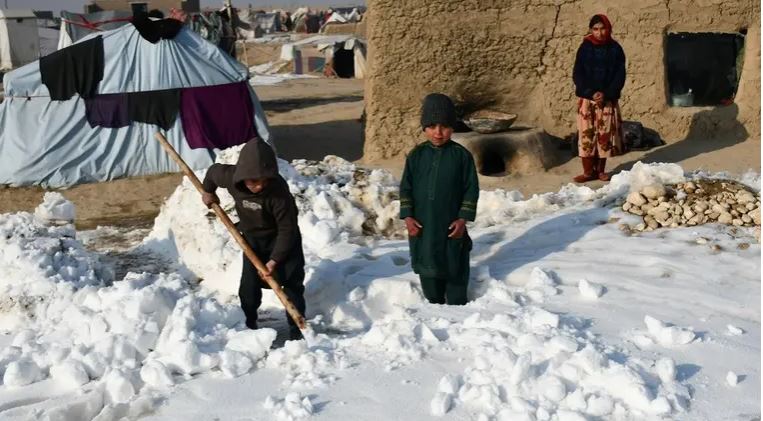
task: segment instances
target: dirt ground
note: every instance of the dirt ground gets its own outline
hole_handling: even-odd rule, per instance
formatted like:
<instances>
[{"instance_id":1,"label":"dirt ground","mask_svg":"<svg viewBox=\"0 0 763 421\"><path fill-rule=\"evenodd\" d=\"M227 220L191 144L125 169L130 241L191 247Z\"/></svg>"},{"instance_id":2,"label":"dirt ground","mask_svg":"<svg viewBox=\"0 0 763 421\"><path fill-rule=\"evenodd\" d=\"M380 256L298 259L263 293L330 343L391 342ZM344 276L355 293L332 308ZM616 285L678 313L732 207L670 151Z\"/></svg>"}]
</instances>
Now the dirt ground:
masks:
<instances>
[{"instance_id":1,"label":"dirt ground","mask_svg":"<svg viewBox=\"0 0 763 421\"><path fill-rule=\"evenodd\" d=\"M266 111L279 155L288 160L302 158L319 160L330 153L369 167L389 169L399 176L403 164L403 160L368 162L363 161L363 130L360 118L363 112L363 80L317 79L291 80L278 85L256 87L256 91ZM87 229L102 225L130 226L147 224L157 215L163 202L174 190L182 178L178 173L153 176L130 178L101 183L76 186L63 191L64 195L77 206L77 228ZM717 141L681 140L647 151L632 152L610 160L608 169L616 171L626 169L639 160L650 162L677 162L687 170L702 169L740 174L750 169L760 172L760 139L748 139ZM528 176L480 177L481 188L499 188L520 190L525 195L557 190L580 171L580 162L566 151L559 151L567 158L564 163L546 172ZM37 187L15 188L0 188L0 213L25 210L30 212L41 202L44 190ZM590 187L602 186L602 182L591 182Z\"/></svg>"}]
</instances>

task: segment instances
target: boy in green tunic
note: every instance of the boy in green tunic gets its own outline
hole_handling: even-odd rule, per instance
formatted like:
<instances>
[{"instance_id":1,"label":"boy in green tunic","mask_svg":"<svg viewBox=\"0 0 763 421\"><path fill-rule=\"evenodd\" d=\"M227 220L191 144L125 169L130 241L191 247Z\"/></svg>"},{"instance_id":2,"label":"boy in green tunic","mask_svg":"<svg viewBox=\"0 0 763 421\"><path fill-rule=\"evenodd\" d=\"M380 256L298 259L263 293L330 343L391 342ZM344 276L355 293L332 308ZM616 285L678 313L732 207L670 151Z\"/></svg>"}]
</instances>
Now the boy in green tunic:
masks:
<instances>
[{"instance_id":1,"label":"boy in green tunic","mask_svg":"<svg viewBox=\"0 0 763 421\"><path fill-rule=\"evenodd\" d=\"M477 174L471 153L463 147L450 139L457 118L454 103L444 94L430 94L424 100L421 113L421 124L428 140L415 147L408 155L400 187L400 218L405 220L409 236L412 269L420 276L423 292L429 303L461 305L467 303L467 291L469 276L469 253L472 247L472 242L466 230L466 221L474 221L479 191Z\"/></svg>"}]
</instances>

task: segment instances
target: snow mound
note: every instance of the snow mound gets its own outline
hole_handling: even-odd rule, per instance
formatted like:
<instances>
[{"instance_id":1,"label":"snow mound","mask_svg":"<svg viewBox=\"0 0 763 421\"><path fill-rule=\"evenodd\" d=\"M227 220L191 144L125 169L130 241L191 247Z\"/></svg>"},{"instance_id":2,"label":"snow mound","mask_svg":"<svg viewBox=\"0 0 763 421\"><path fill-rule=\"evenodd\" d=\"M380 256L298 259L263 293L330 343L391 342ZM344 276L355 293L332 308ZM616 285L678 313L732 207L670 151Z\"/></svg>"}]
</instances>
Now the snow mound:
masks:
<instances>
[{"instance_id":1,"label":"snow mound","mask_svg":"<svg viewBox=\"0 0 763 421\"><path fill-rule=\"evenodd\" d=\"M73 203L64 198L63 194L56 192L46 192L43 197L43 201L35 210L35 216L41 221L47 223L70 223L74 221L75 217L75 207Z\"/></svg>"}]
</instances>

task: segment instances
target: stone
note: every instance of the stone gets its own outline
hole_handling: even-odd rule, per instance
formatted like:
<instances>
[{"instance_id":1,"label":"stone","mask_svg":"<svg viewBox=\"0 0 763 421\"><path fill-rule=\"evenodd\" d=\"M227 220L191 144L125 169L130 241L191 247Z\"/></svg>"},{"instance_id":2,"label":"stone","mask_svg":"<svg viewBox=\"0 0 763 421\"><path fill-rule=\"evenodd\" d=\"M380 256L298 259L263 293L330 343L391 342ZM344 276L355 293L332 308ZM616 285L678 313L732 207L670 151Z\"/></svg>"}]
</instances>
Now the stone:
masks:
<instances>
[{"instance_id":1,"label":"stone","mask_svg":"<svg viewBox=\"0 0 763 421\"><path fill-rule=\"evenodd\" d=\"M745 214L741 216L741 218L744 223L747 224L751 223L752 222L752 218L749 215Z\"/></svg>"},{"instance_id":2,"label":"stone","mask_svg":"<svg viewBox=\"0 0 763 421\"><path fill-rule=\"evenodd\" d=\"M703 237L699 237L695 240L697 244L703 245L708 243L709 241L707 238Z\"/></svg>"},{"instance_id":3,"label":"stone","mask_svg":"<svg viewBox=\"0 0 763 421\"><path fill-rule=\"evenodd\" d=\"M749 248L751 244L744 242L737 244L737 248L741 250L745 250Z\"/></svg>"},{"instance_id":4,"label":"stone","mask_svg":"<svg viewBox=\"0 0 763 421\"><path fill-rule=\"evenodd\" d=\"M686 219L690 219L694 217L695 215L695 214L688 206L684 206L683 209L683 214L682 214Z\"/></svg>"},{"instance_id":5,"label":"stone","mask_svg":"<svg viewBox=\"0 0 763 421\"><path fill-rule=\"evenodd\" d=\"M756 208L748 213L747 215L749 215L752 219L756 226L761 224L761 215L760 208Z\"/></svg>"},{"instance_id":6,"label":"stone","mask_svg":"<svg viewBox=\"0 0 763 421\"><path fill-rule=\"evenodd\" d=\"M694 182L688 181L690 182L685 183L684 188L689 189L689 188L694 189L696 189L696 186Z\"/></svg>"},{"instance_id":7,"label":"stone","mask_svg":"<svg viewBox=\"0 0 763 421\"><path fill-rule=\"evenodd\" d=\"M744 192L740 194L737 194L737 199L736 201L741 204L753 203L756 200L752 193L748 192Z\"/></svg>"},{"instance_id":8,"label":"stone","mask_svg":"<svg viewBox=\"0 0 763 421\"><path fill-rule=\"evenodd\" d=\"M644 231L646 229L646 225L644 223L640 223L636 225L635 228L638 231Z\"/></svg>"},{"instance_id":9,"label":"stone","mask_svg":"<svg viewBox=\"0 0 763 421\"><path fill-rule=\"evenodd\" d=\"M652 229L655 229L659 227L659 223L651 216L648 215L644 217L644 220L647 226Z\"/></svg>"},{"instance_id":10,"label":"stone","mask_svg":"<svg viewBox=\"0 0 763 421\"><path fill-rule=\"evenodd\" d=\"M622 210L626 212L628 212L631 208L633 205L629 202L625 202L622 206Z\"/></svg>"},{"instance_id":11,"label":"stone","mask_svg":"<svg viewBox=\"0 0 763 421\"><path fill-rule=\"evenodd\" d=\"M639 207L647 203L646 199L641 193L637 192L632 192L627 196L626 200L627 202Z\"/></svg>"},{"instance_id":12,"label":"stone","mask_svg":"<svg viewBox=\"0 0 763 421\"><path fill-rule=\"evenodd\" d=\"M747 203L745 206L745 207L748 211L751 210L755 209L755 204L753 203Z\"/></svg>"},{"instance_id":13,"label":"stone","mask_svg":"<svg viewBox=\"0 0 763 421\"><path fill-rule=\"evenodd\" d=\"M665 211L660 210L660 211L654 213L653 216L658 222L661 221L667 221L670 217L670 215Z\"/></svg>"},{"instance_id":14,"label":"stone","mask_svg":"<svg viewBox=\"0 0 763 421\"><path fill-rule=\"evenodd\" d=\"M744 223L741 219L737 218L736 218L732 220L732 224L735 226L740 226L744 225Z\"/></svg>"},{"instance_id":15,"label":"stone","mask_svg":"<svg viewBox=\"0 0 763 421\"><path fill-rule=\"evenodd\" d=\"M709 207L707 203L708 202L700 201L694 204L694 210L698 212L703 212L709 208Z\"/></svg>"},{"instance_id":16,"label":"stone","mask_svg":"<svg viewBox=\"0 0 763 421\"><path fill-rule=\"evenodd\" d=\"M721 213L715 212L709 212L711 213L707 214L710 220L717 220Z\"/></svg>"},{"instance_id":17,"label":"stone","mask_svg":"<svg viewBox=\"0 0 763 421\"><path fill-rule=\"evenodd\" d=\"M731 224L733 220L733 216L729 213L723 212L725 213L720 214L718 218L718 222L720 223L727 224Z\"/></svg>"},{"instance_id":18,"label":"stone","mask_svg":"<svg viewBox=\"0 0 763 421\"><path fill-rule=\"evenodd\" d=\"M635 215L642 216L645 214L639 207L634 206L630 209L630 213Z\"/></svg>"},{"instance_id":19,"label":"stone","mask_svg":"<svg viewBox=\"0 0 763 421\"><path fill-rule=\"evenodd\" d=\"M714 204L711 209L712 209L714 213L718 213L719 214L725 212L726 210L724 207L719 204Z\"/></svg>"},{"instance_id":20,"label":"stone","mask_svg":"<svg viewBox=\"0 0 763 421\"><path fill-rule=\"evenodd\" d=\"M661 196L665 196L666 190L663 185L658 183L654 183L646 186L642 188L641 192L646 198L651 199L656 199Z\"/></svg>"}]
</instances>

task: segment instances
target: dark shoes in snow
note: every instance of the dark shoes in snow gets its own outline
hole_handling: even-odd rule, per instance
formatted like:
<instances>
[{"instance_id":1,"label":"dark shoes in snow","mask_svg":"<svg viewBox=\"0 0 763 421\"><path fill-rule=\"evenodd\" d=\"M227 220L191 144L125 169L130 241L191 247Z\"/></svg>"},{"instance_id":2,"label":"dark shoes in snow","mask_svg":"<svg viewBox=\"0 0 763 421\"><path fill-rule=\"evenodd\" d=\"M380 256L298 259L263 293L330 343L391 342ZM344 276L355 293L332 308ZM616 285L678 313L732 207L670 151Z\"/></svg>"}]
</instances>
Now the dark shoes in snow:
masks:
<instances>
[{"instance_id":1,"label":"dark shoes in snow","mask_svg":"<svg viewBox=\"0 0 763 421\"><path fill-rule=\"evenodd\" d=\"M251 321L247 320L245 324L246 324L247 328L254 330L258 329L257 322L255 321Z\"/></svg>"}]
</instances>

